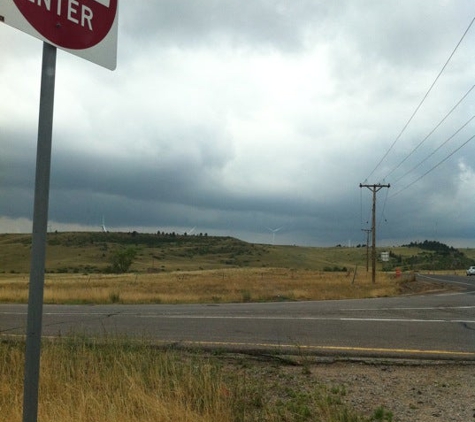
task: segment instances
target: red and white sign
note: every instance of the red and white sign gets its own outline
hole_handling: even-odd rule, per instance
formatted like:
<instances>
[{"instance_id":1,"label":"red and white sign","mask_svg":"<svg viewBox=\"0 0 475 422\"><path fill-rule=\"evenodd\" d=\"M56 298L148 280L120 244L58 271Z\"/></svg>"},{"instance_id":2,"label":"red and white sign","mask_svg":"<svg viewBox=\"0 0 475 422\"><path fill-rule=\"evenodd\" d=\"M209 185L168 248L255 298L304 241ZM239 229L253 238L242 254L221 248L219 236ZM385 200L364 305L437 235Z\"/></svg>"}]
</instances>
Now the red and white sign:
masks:
<instances>
[{"instance_id":1,"label":"red and white sign","mask_svg":"<svg viewBox=\"0 0 475 422\"><path fill-rule=\"evenodd\" d=\"M118 6L118 0L0 0L0 20L29 34L58 47L108 68L114 69L116 65Z\"/></svg>"}]
</instances>

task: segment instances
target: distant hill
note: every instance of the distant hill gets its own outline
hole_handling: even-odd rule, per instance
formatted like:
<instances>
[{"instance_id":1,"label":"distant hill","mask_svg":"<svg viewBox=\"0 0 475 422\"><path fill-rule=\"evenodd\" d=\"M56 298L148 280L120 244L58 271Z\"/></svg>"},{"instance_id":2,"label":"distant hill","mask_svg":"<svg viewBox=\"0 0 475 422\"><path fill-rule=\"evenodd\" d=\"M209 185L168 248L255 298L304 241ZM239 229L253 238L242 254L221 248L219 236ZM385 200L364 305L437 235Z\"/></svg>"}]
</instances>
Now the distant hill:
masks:
<instances>
[{"instance_id":1,"label":"distant hill","mask_svg":"<svg viewBox=\"0 0 475 422\"><path fill-rule=\"evenodd\" d=\"M125 248L133 248L138 252L130 270L138 272L153 272L244 267L274 267L328 271L341 271L352 270L357 266L361 272L366 266L366 248L362 247L355 248L337 247L324 248L254 244L230 237L209 236L205 234L189 235L173 233L146 234L135 232L124 233L112 232L108 233L96 232L56 232L48 234L46 271L57 273L93 273L106 271L111 262L111 258L116 251ZM469 249L464 253L452 248L447 249L438 245L438 251L425 249L429 244L411 244L398 248L378 248L378 252L390 249L391 261L384 264L384 269L390 271L397 267L408 269L461 269L475 263L475 250ZM0 273L29 273L30 264L31 234L0 234ZM378 263L379 269L383 269L383 263Z\"/></svg>"}]
</instances>

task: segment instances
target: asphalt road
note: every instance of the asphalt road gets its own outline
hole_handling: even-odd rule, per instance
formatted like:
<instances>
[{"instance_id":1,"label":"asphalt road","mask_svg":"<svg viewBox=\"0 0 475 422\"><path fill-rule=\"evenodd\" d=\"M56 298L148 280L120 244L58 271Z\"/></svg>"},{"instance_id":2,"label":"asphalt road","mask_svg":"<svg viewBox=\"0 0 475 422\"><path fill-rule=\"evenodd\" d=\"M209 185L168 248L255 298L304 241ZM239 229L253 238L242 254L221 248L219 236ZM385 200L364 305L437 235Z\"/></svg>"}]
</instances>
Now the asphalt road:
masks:
<instances>
[{"instance_id":1,"label":"asphalt road","mask_svg":"<svg viewBox=\"0 0 475 422\"><path fill-rule=\"evenodd\" d=\"M357 300L206 305L63 305L44 305L43 316L43 335L50 336L79 334L142 337L164 344L207 347L222 349L288 351L326 355L403 357L410 358L475 360L475 277L437 276L437 280L446 283L451 283L464 289L460 292L429 295ZM25 335L27 305L0 304L0 335Z\"/></svg>"}]
</instances>

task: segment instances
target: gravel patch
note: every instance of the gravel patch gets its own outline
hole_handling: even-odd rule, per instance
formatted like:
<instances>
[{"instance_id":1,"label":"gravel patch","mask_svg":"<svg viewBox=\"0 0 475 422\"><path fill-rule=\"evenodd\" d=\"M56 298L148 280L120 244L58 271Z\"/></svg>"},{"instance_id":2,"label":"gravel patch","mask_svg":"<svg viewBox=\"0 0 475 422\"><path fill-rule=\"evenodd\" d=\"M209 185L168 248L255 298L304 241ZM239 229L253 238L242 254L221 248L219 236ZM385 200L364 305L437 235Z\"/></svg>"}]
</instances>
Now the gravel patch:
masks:
<instances>
[{"instance_id":1,"label":"gravel patch","mask_svg":"<svg viewBox=\"0 0 475 422\"><path fill-rule=\"evenodd\" d=\"M442 362L393 364L342 362L312 365L310 372L320 382L327 385L343 386L345 390L343 401L351 407L365 415L370 416L377 407L383 407L393 413L393 422L441 422L475 422L475 363L452 363Z\"/></svg>"},{"instance_id":2,"label":"gravel patch","mask_svg":"<svg viewBox=\"0 0 475 422\"><path fill-rule=\"evenodd\" d=\"M475 422L475 361L465 361L373 358L347 358L259 354L248 355L239 353L221 356L222 362L231 371L236 371L250 381L259 379L266 386L268 402L282 399L286 387L296 392L305 393L321 386L328 392L335 392L343 405L372 422ZM383 416L379 418L374 416L377 409L383 410Z\"/></svg>"}]
</instances>

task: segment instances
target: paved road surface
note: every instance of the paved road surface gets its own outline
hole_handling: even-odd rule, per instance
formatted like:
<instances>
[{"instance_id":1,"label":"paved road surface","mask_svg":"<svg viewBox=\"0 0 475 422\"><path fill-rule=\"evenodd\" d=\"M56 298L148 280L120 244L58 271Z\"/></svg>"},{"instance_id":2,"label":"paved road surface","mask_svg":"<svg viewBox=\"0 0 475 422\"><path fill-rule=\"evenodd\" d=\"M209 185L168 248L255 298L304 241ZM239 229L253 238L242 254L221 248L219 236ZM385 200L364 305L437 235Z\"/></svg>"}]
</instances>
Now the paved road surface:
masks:
<instances>
[{"instance_id":1,"label":"paved road surface","mask_svg":"<svg viewBox=\"0 0 475 422\"><path fill-rule=\"evenodd\" d=\"M457 285L465 290L459 292L419 296L356 300L209 305L124 305L70 306L44 305L43 335L50 336L78 333L92 335L121 335L145 337L166 344L199 345L205 347L284 350L294 349L315 354L460 359L475 360L475 277L439 276L437 280ZM0 334L25 334L26 305L0 304Z\"/></svg>"}]
</instances>

